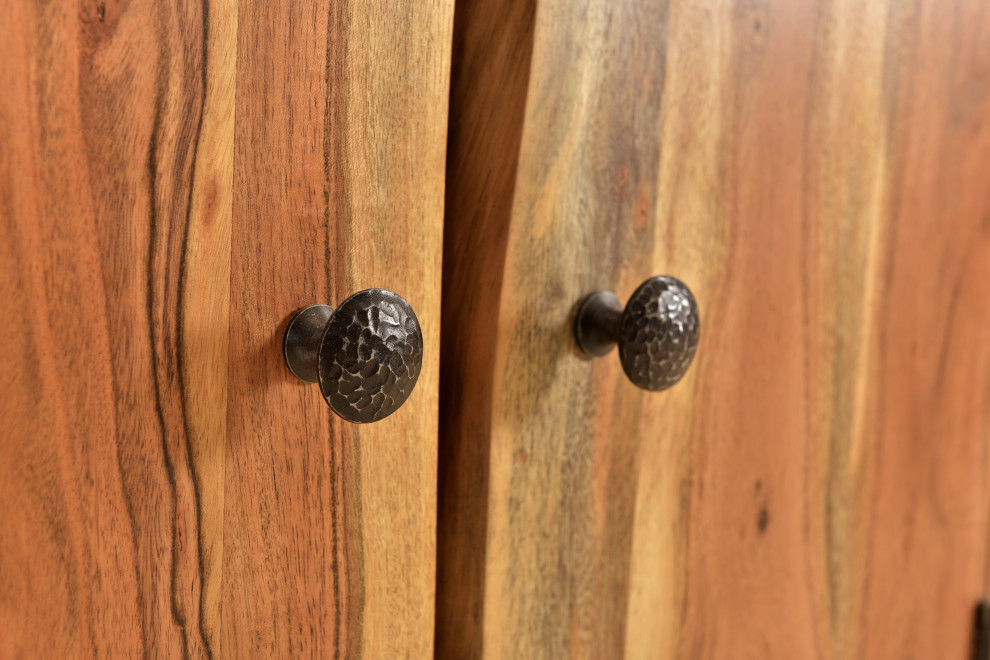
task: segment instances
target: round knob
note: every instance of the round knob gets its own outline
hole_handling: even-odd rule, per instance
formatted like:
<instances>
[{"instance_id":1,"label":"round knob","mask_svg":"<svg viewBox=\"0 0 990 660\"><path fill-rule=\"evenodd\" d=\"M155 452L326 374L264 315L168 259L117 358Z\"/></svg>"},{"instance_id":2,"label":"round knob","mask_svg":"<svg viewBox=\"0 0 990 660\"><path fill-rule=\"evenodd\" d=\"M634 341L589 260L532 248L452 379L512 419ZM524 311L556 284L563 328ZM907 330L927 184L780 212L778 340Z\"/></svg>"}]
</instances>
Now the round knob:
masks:
<instances>
[{"instance_id":1,"label":"round knob","mask_svg":"<svg viewBox=\"0 0 990 660\"><path fill-rule=\"evenodd\" d=\"M646 390L657 391L669 388L681 379L690 365L695 354L700 332L699 314L696 302L691 292L683 282L671 276L657 276L647 280L634 292L624 309L616 296L610 292L595 292L586 297L579 306L574 329L578 346L587 354L596 357L606 355L618 342L620 361L627 376L636 386Z\"/></svg>"},{"instance_id":2,"label":"round knob","mask_svg":"<svg viewBox=\"0 0 990 660\"><path fill-rule=\"evenodd\" d=\"M336 414L350 422L367 423L381 420L396 411L411 394L420 373L423 354L423 340L420 324L410 304L397 294L383 289L369 289L352 295L335 309L327 305L312 305L297 312L290 321L284 335L283 348L286 365L294 375L304 381L318 383L324 399Z\"/></svg>"}]
</instances>

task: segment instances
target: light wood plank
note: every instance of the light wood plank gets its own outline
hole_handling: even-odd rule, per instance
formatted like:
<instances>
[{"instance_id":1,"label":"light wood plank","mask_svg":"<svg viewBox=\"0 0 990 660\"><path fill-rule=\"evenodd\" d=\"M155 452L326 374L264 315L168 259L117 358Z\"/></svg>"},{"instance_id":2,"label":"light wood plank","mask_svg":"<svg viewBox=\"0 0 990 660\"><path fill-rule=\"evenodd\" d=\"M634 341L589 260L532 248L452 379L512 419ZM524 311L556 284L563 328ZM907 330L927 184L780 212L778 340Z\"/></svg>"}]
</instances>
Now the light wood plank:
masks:
<instances>
[{"instance_id":1,"label":"light wood plank","mask_svg":"<svg viewBox=\"0 0 990 660\"><path fill-rule=\"evenodd\" d=\"M523 12L495 25L483 19L501 3L466 3L456 27L445 256L444 345L441 391L471 405L442 404L438 647L461 657L616 657L793 658L967 657L974 605L984 590L990 484L986 457L990 440L990 195L990 93L984 74L990 64L990 12L980 4L814 2L534 2L535 28ZM624 299L646 276L676 274L694 289L703 314L697 362L682 383L666 393L645 396L627 382L613 356L589 363L576 354L570 334L574 304L591 289L612 288ZM516 120L490 118L471 98L523 86L527 93L505 108ZM495 141L480 137L499 124L512 129ZM504 43L531 58L505 57Z\"/></svg>"}]
</instances>

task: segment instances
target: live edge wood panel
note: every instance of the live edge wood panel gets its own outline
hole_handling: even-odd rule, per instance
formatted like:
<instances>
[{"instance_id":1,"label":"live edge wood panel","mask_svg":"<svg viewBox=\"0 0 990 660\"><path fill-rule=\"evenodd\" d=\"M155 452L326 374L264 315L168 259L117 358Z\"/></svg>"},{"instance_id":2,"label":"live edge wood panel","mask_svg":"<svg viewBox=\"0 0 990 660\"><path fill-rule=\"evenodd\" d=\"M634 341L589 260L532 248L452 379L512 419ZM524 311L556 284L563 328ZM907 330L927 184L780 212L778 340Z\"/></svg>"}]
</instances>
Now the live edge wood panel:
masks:
<instances>
[{"instance_id":1,"label":"live edge wood panel","mask_svg":"<svg viewBox=\"0 0 990 660\"><path fill-rule=\"evenodd\" d=\"M441 237L452 2L242 2L14 2L0 7L0 427L0 657L430 657L433 648L436 446ZM339 302L351 292L373 286L391 287L412 302L425 328L426 362L415 394L390 420L359 429L332 420L316 388L292 380L282 367L280 340L288 315L303 304Z\"/></svg>"},{"instance_id":2,"label":"live edge wood panel","mask_svg":"<svg viewBox=\"0 0 990 660\"><path fill-rule=\"evenodd\" d=\"M809 1L474 0L458 3L455 19L444 258L437 620L439 658L968 658L974 607L986 591L990 500L990 4L968 0L891 2ZM592 362L579 357L570 336L575 303L590 290L612 289L624 300L643 279L664 272L687 281L700 303L702 335L695 364L682 382L663 394L640 393L625 379L614 354Z\"/></svg>"}]
</instances>

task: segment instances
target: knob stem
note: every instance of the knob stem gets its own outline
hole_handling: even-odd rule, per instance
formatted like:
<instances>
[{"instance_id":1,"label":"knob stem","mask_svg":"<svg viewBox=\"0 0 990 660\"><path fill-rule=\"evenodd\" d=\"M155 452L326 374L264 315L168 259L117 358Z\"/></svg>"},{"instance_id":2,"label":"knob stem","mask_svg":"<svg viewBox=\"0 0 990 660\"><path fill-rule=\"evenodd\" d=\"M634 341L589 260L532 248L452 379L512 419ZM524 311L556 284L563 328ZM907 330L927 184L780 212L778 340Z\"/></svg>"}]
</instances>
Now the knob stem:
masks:
<instances>
[{"instance_id":1,"label":"knob stem","mask_svg":"<svg viewBox=\"0 0 990 660\"><path fill-rule=\"evenodd\" d=\"M698 345L700 326L698 306L688 286L675 277L662 275L650 278L641 284L623 308L615 295L609 292L592 293L581 301L575 320L574 332L577 345L587 354L596 357L606 355L616 343L623 370L635 386L648 391L661 391L674 385L683 377L692 361Z\"/></svg>"},{"instance_id":2,"label":"knob stem","mask_svg":"<svg viewBox=\"0 0 990 660\"><path fill-rule=\"evenodd\" d=\"M306 382L315 383L319 382L318 371L318 360L321 343L334 307L327 305L311 305L300 310L292 318L286 328L283 345L284 358L287 366L293 375Z\"/></svg>"},{"instance_id":3,"label":"knob stem","mask_svg":"<svg viewBox=\"0 0 990 660\"><path fill-rule=\"evenodd\" d=\"M575 321L575 335L579 348L588 355L598 357L608 354L615 346L619 338L620 327L623 308L621 303L614 293L606 291L600 291L588 295L579 306Z\"/></svg>"}]
</instances>

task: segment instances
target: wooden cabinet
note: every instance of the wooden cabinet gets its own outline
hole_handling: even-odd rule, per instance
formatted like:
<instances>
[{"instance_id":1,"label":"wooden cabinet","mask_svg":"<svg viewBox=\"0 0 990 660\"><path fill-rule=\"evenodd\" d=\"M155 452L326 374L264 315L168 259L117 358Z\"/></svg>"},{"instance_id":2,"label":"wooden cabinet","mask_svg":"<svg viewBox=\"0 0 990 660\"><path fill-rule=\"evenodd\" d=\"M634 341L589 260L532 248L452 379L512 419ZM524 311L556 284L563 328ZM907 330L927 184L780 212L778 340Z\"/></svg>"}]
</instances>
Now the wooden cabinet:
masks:
<instances>
[{"instance_id":1,"label":"wooden cabinet","mask_svg":"<svg viewBox=\"0 0 990 660\"><path fill-rule=\"evenodd\" d=\"M976 0L806 0L443 0L364 2L12 2L0 8L0 657L793 659L969 658L975 606L987 593L990 526L990 10ZM294 379L283 363L282 336L294 311L373 287L389 288L410 301L422 325L425 359L415 392L397 413L375 424L350 425L331 414L317 388ZM692 368L671 390L647 394L628 382L614 354L593 361L579 353L572 334L576 304L592 290L612 290L624 301L646 277L673 274L691 286L701 313L701 339Z\"/></svg>"}]
</instances>

